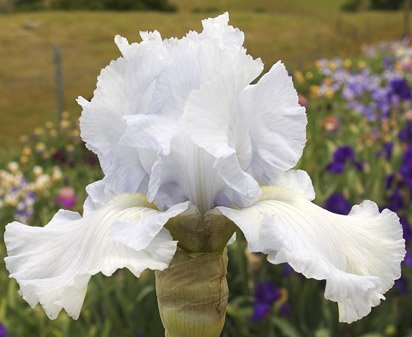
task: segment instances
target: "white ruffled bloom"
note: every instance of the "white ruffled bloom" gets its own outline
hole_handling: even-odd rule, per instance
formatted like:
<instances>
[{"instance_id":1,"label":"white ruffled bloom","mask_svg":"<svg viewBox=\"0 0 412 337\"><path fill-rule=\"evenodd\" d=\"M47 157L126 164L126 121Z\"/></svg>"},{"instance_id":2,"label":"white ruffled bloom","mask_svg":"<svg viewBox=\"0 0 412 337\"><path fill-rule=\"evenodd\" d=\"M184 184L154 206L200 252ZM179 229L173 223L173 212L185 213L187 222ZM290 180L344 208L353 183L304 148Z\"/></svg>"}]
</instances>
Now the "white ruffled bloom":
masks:
<instances>
[{"instance_id":1,"label":"white ruffled bloom","mask_svg":"<svg viewBox=\"0 0 412 337\"><path fill-rule=\"evenodd\" d=\"M41 304L50 318L55 318L63 307L73 319L79 316L90 276L100 272L109 276L117 269L126 267L137 276L145 269L164 270L176 251L177 243L165 226L170 219L187 215L226 216L242 230L252 251L268 254L268 260L275 264L287 262L297 271L309 278L326 281L325 298L338 302L341 322L351 322L368 314L400 275L400 265L405 253L401 227L397 215L387 209L380 213L375 203L368 201L354 207L348 216L333 214L311 203L315 196L310 177L302 170L292 170L301 156L305 143L306 115L284 65L278 61L256 84L251 84L263 70L262 61L249 56L243 46L244 36L241 31L228 25L228 13L215 18L204 20L202 33L190 32L183 38L162 40L158 32L141 32L142 42L130 44L124 37L116 36L115 41L123 55L101 71L92 101L77 99L83 110L81 121L81 134L88 147L98 156L106 178L87 186L89 197L85 203L83 216L70 211L59 211L44 228L31 227L15 222L7 225L5 236L8 254L5 260L11 276L19 282L21 295L31 305Z\"/></svg>"}]
</instances>

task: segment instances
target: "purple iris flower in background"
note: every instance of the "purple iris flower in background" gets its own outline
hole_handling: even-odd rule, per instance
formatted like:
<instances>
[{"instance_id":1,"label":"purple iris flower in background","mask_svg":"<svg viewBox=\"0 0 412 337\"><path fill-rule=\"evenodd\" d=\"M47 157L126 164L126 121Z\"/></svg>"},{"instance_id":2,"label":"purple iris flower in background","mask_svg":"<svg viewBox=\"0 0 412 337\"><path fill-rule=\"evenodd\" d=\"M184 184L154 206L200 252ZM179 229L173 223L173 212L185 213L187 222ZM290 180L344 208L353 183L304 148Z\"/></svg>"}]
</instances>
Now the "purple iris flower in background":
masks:
<instances>
[{"instance_id":1,"label":"purple iris flower in background","mask_svg":"<svg viewBox=\"0 0 412 337\"><path fill-rule=\"evenodd\" d=\"M251 318L252 321L257 321L261 320L270 312L271 306L270 304L266 303L255 302L254 305L254 309Z\"/></svg>"},{"instance_id":2,"label":"purple iris flower in background","mask_svg":"<svg viewBox=\"0 0 412 337\"><path fill-rule=\"evenodd\" d=\"M281 293L279 288L275 284L271 282L258 283L255 289L255 295L254 310L251 319L255 321L263 319L270 311L272 305L281 297Z\"/></svg>"},{"instance_id":3,"label":"purple iris flower in background","mask_svg":"<svg viewBox=\"0 0 412 337\"><path fill-rule=\"evenodd\" d=\"M330 195L326 201L325 202L324 207L328 210L334 213L345 215L346 215L350 212L351 208L351 204L349 202L342 194L338 193L333 193L335 194Z\"/></svg>"},{"instance_id":4,"label":"purple iris flower in background","mask_svg":"<svg viewBox=\"0 0 412 337\"><path fill-rule=\"evenodd\" d=\"M395 285L396 289L398 289L399 292L404 295L408 293L409 287L408 281L403 277L401 277L401 278L395 281Z\"/></svg>"},{"instance_id":5,"label":"purple iris flower in background","mask_svg":"<svg viewBox=\"0 0 412 337\"><path fill-rule=\"evenodd\" d=\"M357 161L355 157L355 153L354 149L350 146L341 146L336 149L333 154L333 158L332 162L327 165L326 169L330 172L338 174L343 173L346 163L350 163L354 165L358 170L363 170L363 162Z\"/></svg>"},{"instance_id":6,"label":"purple iris flower in background","mask_svg":"<svg viewBox=\"0 0 412 337\"><path fill-rule=\"evenodd\" d=\"M344 167L345 167L344 163L337 162L333 161L327 165L327 169L328 171L333 173L338 174L342 173L344 171Z\"/></svg>"},{"instance_id":7,"label":"purple iris flower in background","mask_svg":"<svg viewBox=\"0 0 412 337\"><path fill-rule=\"evenodd\" d=\"M410 100L411 98L411 93L409 85L405 78L395 78L394 79L390 81L389 86L390 90L389 92L390 98L397 97L401 99L402 100Z\"/></svg>"},{"instance_id":8,"label":"purple iris flower in background","mask_svg":"<svg viewBox=\"0 0 412 337\"><path fill-rule=\"evenodd\" d=\"M290 276L294 271L292 267L288 264L285 264L282 269L281 275L283 278L287 278L290 277Z\"/></svg>"},{"instance_id":9,"label":"purple iris flower in background","mask_svg":"<svg viewBox=\"0 0 412 337\"><path fill-rule=\"evenodd\" d=\"M412 141L412 122L410 122L399 132L398 137L400 141L407 143Z\"/></svg>"},{"instance_id":10,"label":"purple iris flower in background","mask_svg":"<svg viewBox=\"0 0 412 337\"><path fill-rule=\"evenodd\" d=\"M387 160L389 161L392 157L393 153L393 146L394 146L392 142L385 142L382 144L382 148L381 150L378 154L378 157L383 157Z\"/></svg>"},{"instance_id":11,"label":"purple iris flower in background","mask_svg":"<svg viewBox=\"0 0 412 337\"><path fill-rule=\"evenodd\" d=\"M354 160L355 156L355 153L352 147L348 146L344 146L337 148L333 154L333 159L334 161L344 163L349 160Z\"/></svg>"},{"instance_id":12,"label":"purple iris flower in background","mask_svg":"<svg viewBox=\"0 0 412 337\"><path fill-rule=\"evenodd\" d=\"M280 307L280 314L284 316L291 316L293 314L293 310L292 306L288 303L283 303Z\"/></svg>"},{"instance_id":13,"label":"purple iris flower in background","mask_svg":"<svg viewBox=\"0 0 412 337\"><path fill-rule=\"evenodd\" d=\"M391 188L394 182L394 174L390 174L385 177L385 189L387 190Z\"/></svg>"},{"instance_id":14,"label":"purple iris flower in background","mask_svg":"<svg viewBox=\"0 0 412 337\"><path fill-rule=\"evenodd\" d=\"M394 62L392 58L390 57L385 57L382 62L382 67L386 69L387 68L393 67L392 66Z\"/></svg>"},{"instance_id":15,"label":"purple iris flower in background","mask_svg":"<svg viewBox=\"0 0 412 337\"><path fill-rule=\"evenodd\" d=\"M408 244L410 240L412 233L411 227L409 223L406 218L402 217L401 216L400 220L403 230L403 236L405 240L407 243Z\"/></svg>"},{"instance_id":16,"label":"purple iris flower in background","mask_svg":"<svg viewBox=\"0 0 412 337\"><path fill-rule=\"evenodd\" d=\"M400 165L399 171L401 174L404 182L412 189L412 143L410 143L407 149L403 155L401 166Z\"/></svg>"},{"instance_id":17,"label":"purple iris flower in background","mask_svg":"<svg viewBox=\"0 0 412 337\"><path fill-rule=\"evenodd\" d=\"M411 268L412 268L412 255L409 249L408 249L404 260L403 263L407 266Z\"/></svg>"},{"instance_id":18,"label":"purple iris flower in background","mask_svg":"<svg viewBox=\"0 0 412 337\"><path fill-rule=\"evenodd\" d=\"M0 323L0 337L9 337L8 333L5 327L5 326Z\"/></svg>"},{"instance_id":19,"label":"purple iris flower in background","mask_svg":"<svg viewBox=\"0 0 412 337\"><path fill-rule=\"evenodd\" d=\"M388 200L386 207L393 211L397 211L404 207L404 203L403 198L398 188L395 188L389 197Z\"/></svg>"},{"instance_id":20,"label":"purple iris flower in background","mask_svg":"<svg viewBox=\"0 0 412 337\"><path fill-rule=\"evenodd\" d=\"M256 286L255 293L255 297L256 301L260 302L264 302L273 304L275 301L279 299L281 295L280 290L274 283L270 282L262 282L264 283L260 283Z\"/></svg>"}]
</instances>

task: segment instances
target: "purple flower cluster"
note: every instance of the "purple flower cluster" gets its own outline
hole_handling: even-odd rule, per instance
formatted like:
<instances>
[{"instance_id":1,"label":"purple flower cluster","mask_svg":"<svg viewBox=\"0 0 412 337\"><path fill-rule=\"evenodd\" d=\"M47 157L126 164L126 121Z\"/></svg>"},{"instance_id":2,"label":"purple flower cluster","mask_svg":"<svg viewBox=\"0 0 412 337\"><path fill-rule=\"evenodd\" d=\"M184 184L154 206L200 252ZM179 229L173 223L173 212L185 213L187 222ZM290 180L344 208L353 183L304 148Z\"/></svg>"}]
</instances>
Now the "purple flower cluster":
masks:
<instances>
[{"instance_id":1,"label":"purple flower cluster","mask_svg":"<svg viewBox=\"0 0 412 337\"><path fill-rule=\"evenodd\" d=\"M261 282L263 283L258 283L255 289L254 302L254 309L250 320L257 321L264 319L270 312L272 307L275 303L281 299L282 295L281 289L278 288L274 283L270 282ZM279 314L286 316L290 316L293 312L292 306L288 303L285 302L280 305L279 310Z\"/></svg>"},{"instance_id":2,"label":"purple flower cluster","mask_svg":"<svg viewBox=\"0 0 412 337\"><path fill-rule=\"evenodd\" d=\"M281 291L273 282L269 282L258 283L255 289L254 302L254 310L251 318L254 322L262 319L270 312L272 306L276 301L280 299L281 295Z\"/></svg>"},{"instance_id":3,"label":"purple flower cluster","mask_svg":"<svg viewBox=\"0 0 412 337\"><path fill-rule=\"evenodd\" d=\"M382 144L382 148L377 154L378 157L382 157L388 161L391 160L393 154L393 150L394 144L391 142L385 142Z\"/></svg>"},{"instance_id":4,"label":"purple flower cluster","mask_svg":"<svg viewBox=\"0 0 412 337\"><path fill-rule=\"evenodd\" d=\"M31 219L34 213L34 205L37 199L37 197L36 193L32 192L28 192L19 202L16 207L16 211L15 216L16 220L26 223Z\"/></svg>"},{"instance_id":5,"label":"purple flower cluster","mask_svg":"<svg viewBox=\"0 0 412 337\"><path fill-rule=\"evenodd\" d=\"M401 78L400 77L392 79L389 83L388 88L388 98L391 100L410 100L411 98L411 92L410 87L408 83L405 78Z\"/></svg>"},{"instance_id":6,"label":"purple flower cluster","mask_svg":"<svg viewBox=\"0 0 412 337\"><path fill-rule=\"evenodd\" d=\"M385 207L402 215L403 214L409 211L409 206L412 199L412 123L408 123L398 134L398 138L405 149L401 158L399 169L394 173L386 177L385 187L388 191ZM407 217L403 217L401 216L400 221L402 225L403 229L404 238L406 242L407 252L406 256L403 262L405 266L412 268L412 254L410 248L410 242L412 233L411 226ZM405 278L401 278L395 283L400 292L405 293L408 291L408 282Z\"/></svg>"},{"instance_id":7,"label":"purple flower cluster","mask_svg":"<svg viewBox=\"0 0 412 337\"><path fill-rule=\"evenodd\" d=\"M359 170L363 170L363 162L356 160L355 152L353 148L349 146L341 146L336 149L333 154L333 160L327 165L326 169L330 172L337 174L342 174L347 164L355 166Z\"/></svg>"},{"instance_id":8,"label":"purple flower cluster","mask_svg":"<svg viewBox=\"0 0 412 337\"><path fill-rule=\"evenodd\" d=\"M0 324L0 337L9 337L7 330L4 325Z\"/></svg>"},{"instance_id":9,"label":"purple flower cluster","mask_svg":"<svg viewBox=\"0 0 412 337\"><path fill-rule=\"evenodd\" d=\"M399 72L396 68L396 62L391 58L385 58L382 63L382 71L378 74L373 72L372 69L366 66L359 69L348 69L340 59L326 60L320 60L317 62L320 73L329 78L320 87L319 91L321 95L330 91L336 92L341 91L343 99L345 99L347 108L364 116L371 121L388 118L392 107L398 107L402 101L410 101L412 97L410 87L407 80ZM334 64L332 70L330 64Z\"/></svg>"},{"instance_id":10,"label":"purple flower cluster","mask_svg":"<svg viewBox=\"0 0 412 337\"><path fill-rule=\"evenodd\" d=\"M388 208L396 211L402 208L406 205L404 198L409 195L409 198L412 198L412 124L410 121L398 134L399 141L402 143L405 149L402 155L398 172L387 177L385 187L392 192L388 198Z\"/></svg>"},{"instance_id":11,"label":"purple flower cluster","mask_svg":"<svg viewBox=\"0 0 412 337\"><path fill-rule=\"evenodd\" d=\"M399 132L398 137L401 142L407 143L411 143L412 141L412 122L410 122Z\"/></svg>"},{"instance_id":12,"label":"purple flower cluster","mask_svg":"<svg viewBox=\"0 0 412 337\"><path fill-rule=\"evenodd\" d=\"M325 200L324 206L326 209L334 213L338 214L347 215L350 211L352 206L349 202L342 194L338 193L333 193L335 194L330 195L326 201Z\"/></svg>"}]
</instances>

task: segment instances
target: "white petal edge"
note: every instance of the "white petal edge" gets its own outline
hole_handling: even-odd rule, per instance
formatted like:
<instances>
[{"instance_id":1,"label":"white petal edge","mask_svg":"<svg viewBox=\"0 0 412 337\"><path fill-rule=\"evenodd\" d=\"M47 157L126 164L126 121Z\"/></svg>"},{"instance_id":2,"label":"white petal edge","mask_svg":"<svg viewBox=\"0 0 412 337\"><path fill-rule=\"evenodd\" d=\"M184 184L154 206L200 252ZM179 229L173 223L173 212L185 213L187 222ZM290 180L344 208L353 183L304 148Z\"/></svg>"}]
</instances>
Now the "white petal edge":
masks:
<instances>
[{"instance_id":1,"label":"white petal edge","mask_svg":"<svg viewBox=\"0 0 412 337\"><path fill-rule=\"evenodd\" d=\"M5 259L6 266L12 278L16 279L20 287L20 293L27 302L33 307L38 303L42 305L49 318L56 319L61 309L65 309L68 314L76 320L79 316L90 277L100 272L107 276L112 275L118 268L128 268L137 278L144 269L163 270L167 267L175 252L177 244L166 229L161 229L151 240L144 249L137 251L110 237L110 225L117 221L134 222L148 212L153 215L153 205L149 204L143 195L133 194L125 194L116 197L105 206L100 208L96 211L91 210L83 217L74 212L60 210L45 227L33 227L14 222L6 226L5 239L8 255Z\"/></svg>"},{"instance_id":2,"label":"white petal edge","mask_svg":"<svg viewBox=\"0 0 412 337\"><path fill-rule=\"evenodd\" d=\"M348 216L339 215L326 211L307 200L299 190L285 187L264 187L261 200L249 208L238 210L222 207L218 207L221 213L237 224L244 234L248 242L249 249L254 252L262 252L268 254L268 261L275 264L287 262L297 271L309 278L326 281L325 298L339 303L339 321L350 323L365 316L384 298L383 294L390 289L401 274L400 264L405 255L405 242L402 236L402 228L396 214L386 209L380 213L376 204L370 201L365 201L360 205L354 207Z\"/></svg>"}]
</instances>

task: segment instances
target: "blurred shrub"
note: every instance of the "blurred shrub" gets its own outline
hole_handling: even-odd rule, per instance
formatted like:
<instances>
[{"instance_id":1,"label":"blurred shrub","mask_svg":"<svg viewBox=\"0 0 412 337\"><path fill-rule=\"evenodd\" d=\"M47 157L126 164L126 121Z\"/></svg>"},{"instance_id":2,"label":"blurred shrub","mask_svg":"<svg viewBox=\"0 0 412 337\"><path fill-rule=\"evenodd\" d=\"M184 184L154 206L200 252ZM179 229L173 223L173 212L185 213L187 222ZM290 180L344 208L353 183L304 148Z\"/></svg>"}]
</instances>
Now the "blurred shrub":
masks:
<instances>
[{"instance_id":1,"label":"blurred shrub","mask_svg":"<svg viewBox=\"0 0 412 337\"><path fill-rule=\"evenodd\" d=\"M44 9L43 0L14 0L14 6L16 10L24 11L39 10Z\"/></svg>"},{"instance_id":2,"label":"blurred shrub","mask_svg":"<svg viewBox=\"0 0 412 337\"><path fill-rule=\"evenodd\" d=\"M192 12L193 13L197 14L198 13L217 13L221 10L217 7L209 6L205 7L193 7Z\"/></svg>"},{"instance_id":3,"label":"blurred shrub","mask_svg":"<svg viewBox=\"0 0 412 337\"><path fill-rule=\"evenodd\" d=\"M369 0L346 0L342 5L342 10L350 12L356 12L354 11L364 10L368 9L369 5Z\"/></svg>"},{"instance_id":4,"label":"blurred shrub","mask_svg":"<svg viewBox=\"0 0 412 337\"><path fill-rule=\"evenodd\" d=\"M382 10L396 10L401 8L404 2L404 0L371 0L371 9Z\"/></svg>"},{"instance_id":5,"label":"blurred shrub","mask_svg":"<svg viewBox=\"0 0 412 337\"><path fill-rule=\"evenodd\" d=\"M397 10L401 9L404 2L404 0L346 0L342 5L341 9L345 11L351 12L355 12L357 11L370 9L375 10Z\"/></svg>"},{"instance_id":6,"label":"blurred shrub","mask_svg":"<svg viewBox=\"0 0 412 337\"><path fill-rule=\"evenodd\" d=\"M170 11L175 11L176 7L168 2L168 0L51 0L51 8L55 9L72 10L82 9L83 10L117 10L121 11L134 10L147 10Z\"/></svg>"},{"instance_id":7,"label":"blurred shrub","mask_svg":"<svg viewBox=\"0 0 412 337\"><path fill-rule=\"evenodd\" d=\"M149 10L166 11L171 12L177 9L175 5L169 3L168 0L0 0L0 13L6 12L12 12L14 9L20 11L27 11L48 9L67 10L117 10L121 11L134 10Z\"/></svg>"},{"instance_id":8,"label":"blurred shrub","mask_svg":"<svg viewBox=\"0 0 412 337\"><path fill-rule=\"evenodd\" d=\"M14 9L14 4L12 0L0 0L0 14L3 14L12 12Z\"/></svg>"},{"instance_id":9,"label":"blurred shrub","mask_svg":"<svg viewBox=\"0 0 412 337\"><path fill-rule=\"evenodd\" d=\"M71 10L80 9L96 10L100 10L104 9L104 2L99 0L73 0L67 1L69 0L52 0L49 6L53 9Z\"/></svg>"}]
</instances>

